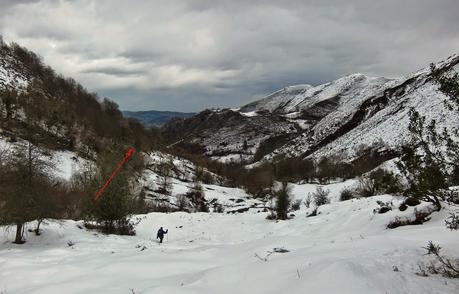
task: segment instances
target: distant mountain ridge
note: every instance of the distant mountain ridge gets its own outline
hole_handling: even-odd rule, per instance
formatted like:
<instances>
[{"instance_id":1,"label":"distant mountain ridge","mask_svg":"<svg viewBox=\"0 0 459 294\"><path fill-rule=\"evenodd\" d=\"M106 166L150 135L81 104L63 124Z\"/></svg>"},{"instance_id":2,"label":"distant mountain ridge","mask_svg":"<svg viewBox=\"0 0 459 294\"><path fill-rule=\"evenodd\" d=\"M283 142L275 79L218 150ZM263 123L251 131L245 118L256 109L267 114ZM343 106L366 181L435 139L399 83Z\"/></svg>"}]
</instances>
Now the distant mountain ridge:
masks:
<instances>
[{"instance_id":1,"label":"distant mountain ridge","mask_svg":"<svg viewBox=\"0 0 459 294\"><path fill-rule=\"evenodd\" d=\"M241 160L251 163L263 160L272 160L279 157L319 158L323 156L337 156L346 160L355 160L364 146L370 147L374 150L396 153L410 138L408 127L410 109L414 108L428 120L435 120L439 129L444 127L450 129L459 124L459 115L445 106L444 102L447 98L432 79L431 67L427 67L401 78L391 79L380 77L369 77L359 73L348 75L331 82L316 86L311 86L306 84L286 87L263 98L236 109L208 110L183 121L169 123L163 127L163 136L170 142L180 142L179 147L200 151L205 155L220 161ZM443 61L436 63L435 67L444 72L457 71L459 67L459 55L456 54Z\"/></svg>"},{"instance_id":2,"label":"distant mountain ridge","mask_svg":"<svg viewBox=\"0 0 459 294\"><path fill-rule=\"evenodd\" d=\"M145 126L148 127L159 127L167 123L173 119L178 118L188 118L195 115L196 113L187 112L183 112L163 111L150 110L148 111L124 111L122 112L124 116L129 118L133 118L137 120Z\"/></svg>"}]
</instances>

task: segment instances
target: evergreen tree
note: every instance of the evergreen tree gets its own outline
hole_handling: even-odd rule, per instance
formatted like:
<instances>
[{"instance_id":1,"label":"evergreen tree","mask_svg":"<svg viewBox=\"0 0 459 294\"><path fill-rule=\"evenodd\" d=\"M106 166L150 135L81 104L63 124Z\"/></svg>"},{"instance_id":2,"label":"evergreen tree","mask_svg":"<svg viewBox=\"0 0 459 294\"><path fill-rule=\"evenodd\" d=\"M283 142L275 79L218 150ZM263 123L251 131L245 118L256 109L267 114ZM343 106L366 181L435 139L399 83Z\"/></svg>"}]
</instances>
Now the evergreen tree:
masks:
<instances>
[{"instance_id":1,"label":"evergreen tree","mask_svg":"<svg viewBox=\"0 0 459 294\"><path fill-rule=\"evenodd\" d=\"M116 174L101 195L99 199L94 200L94 193L89 194L85 204L86 209L85 214L85 221L96 221L102 230L107 233L134 234L133 229L130 223L130 219L137 205L136 199L131 186L132 176L131 171L126 164ZM113 172L120 159L119 156L123 152L109 152L99 156L97 163L97 168L91 185L93 189L87 189L90 191L95 191L101 187Z\"/></svg>"},{"instance_id":2,"label":"evergreen tree","mask_svg":"<svg viewBox=\"0 0 459 294\"><path fill-rule=\"evenodd\" d=\"M288 212L290 208L292 201L291 190L287 182L282 182L281 188L279 190L275 191L275 195L276 201L275 208L277 216L277 219L286 220L288 217Z\"/></svg>"},{"instance_id":3,"label":"evergreen tree","mask_svg":"<svg viewBox=\"0 0 459 294\"><path fill-rule=\"evenodd\" d=\"M423 199L432 203L436 206L437 210L441 210L441 199L443 199L448 186L454 183L459 169L459 143L454 140L452 134L445 129L438 133L436 121L426 122L426 118L413 109L410 112L410 122L409 129L412 136L411 144L403 147L401 161L398 165L409 181L410 187L407 193L411 196ZM445 103L451 110L455 110L459 112L459 75L456 73L447 73L442 69L438 69L431 65L432 76L434 80L439 86L439 88L448 98ZM454 129L453 133L456 138L459 134L458 129Z\"/></svg>"}]
</instances>

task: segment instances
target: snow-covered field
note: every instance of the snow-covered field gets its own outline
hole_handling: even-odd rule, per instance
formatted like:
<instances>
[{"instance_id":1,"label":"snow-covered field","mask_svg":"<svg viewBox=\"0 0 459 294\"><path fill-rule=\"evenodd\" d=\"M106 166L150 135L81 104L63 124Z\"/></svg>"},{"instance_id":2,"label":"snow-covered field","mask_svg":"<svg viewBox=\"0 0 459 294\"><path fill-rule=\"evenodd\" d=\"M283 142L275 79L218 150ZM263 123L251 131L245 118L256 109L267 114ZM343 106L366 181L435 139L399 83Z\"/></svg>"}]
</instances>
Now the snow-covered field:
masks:
<instances>
[{"instance_id":1,"label":"snow-covered field","mask_svg":"<svg viewBox=\"0 0 459 294\"><path fill-rule=\"evenodd\" d=\"M136 216L139 220L136 236L105 235L82 228L82 221L50 221L41 227L45 230L40 237L29 232L26 245L11 244L16 230L0 227L0 293L243 293L459 293L459 280L447 279L439 275L424 277L416 275L420 264L427 264L431 259L424 255L423 247L430 241L440 244L444 255L453 258L459 257L458 236L443 225L448 212L459 207L447 207L442 212L434 214L431 220L423 225L386 229L386 225L397 216L413 217L414 207L401 213L397 208L403 199L387 195L339 202L339 194L344 188L356 185L356 179L322 186L329 191L330 204L319 207L317 216L305 217L314 209L303 206L290 221L266 221L267 212L263 212L266 203L250 197L244 190L216 185L202 185L207 201L215 200L224 206L226 213L251 207L247 212L237 214L217 213L154 213ZM187 192L192 183L194 167L190 162L173 159L177 174L172 181L172 198ZM69 152L51 152L56 166L56 175L67 180L82 162ZM291 184L293 199L304 200L317 189L317 184ZM154 188L159 175L150 170L145 172L142 184ZM154 238L160 225L170 230L165 243L160 246ZM379 207L376 201L392 202L394 209L384 214L375 214L374 209ZM161 154L151 154L152 160L164 160ZM289 251L282 253L274 252L274 248L283 248Z\"/></svg>"},{"instance_id":2,"label":"snow-covered field","mask_svg":"<svg viewBox=\"0 0 459 294\"><path fill-rule=\"evenodd\" d=\"M44 229L42 236L29 235L27 244L17 245L11 243L14 230L0 237L0 292L7 293L366 293L459 293L459 280L447 279L438 275L423 277L416 275L418 264L430 261L422 248L430 240L441 245L443 253L451 257L459 257L458 233L449 231L444 225L444 220L449 210L458 208L448 207L441 212L433 214L431 220L423 225L386 229L386 224L397 215L411 215L414 211L413 206L403 212L395 210L382 214L374 214L372 210L378 207L376 201L392 201L395 205L402 200L391 196L378 196L369 198L337 202L320 207L318 216L306 218L304 210L296 213L296 217L287 221L274 222L265 219L266 213L249 212L235 215L207 213L172 213L168 214L154 213L139 216L143 220L137 225L137 236L103 235L77 227L81 222L69 221L51 221ZM161 225L169 229L168 239L160 246L154 239L156 231ZM271 253L276 248L284 248L290 251L285 253Z\"/></svg>"}]
</instances>

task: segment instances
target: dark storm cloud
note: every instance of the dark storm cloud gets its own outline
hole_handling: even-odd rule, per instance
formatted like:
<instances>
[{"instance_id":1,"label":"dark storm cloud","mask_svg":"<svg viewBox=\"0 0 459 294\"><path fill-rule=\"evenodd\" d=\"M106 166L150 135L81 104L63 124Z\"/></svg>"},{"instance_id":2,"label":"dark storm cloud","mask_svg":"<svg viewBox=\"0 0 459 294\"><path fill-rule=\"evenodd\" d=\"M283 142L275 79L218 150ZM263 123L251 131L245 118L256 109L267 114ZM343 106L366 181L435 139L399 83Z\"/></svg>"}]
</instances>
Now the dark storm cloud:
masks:
<instances>
[{"instance_id":1,"label":"dark storm cloud","mask_svg":"<svg viewBox=\"0 0 459 294\"><path fill-rule=\"evenodd\" d=\"M85 73L91 73L108 75L119 76L123 77L126 76L134 76L143 75L147 73L147 71L143 70L128 69L124 68L108 67L98 67L96 68L83 70L80 72Z\"/></svg>"},{"instance_id":2,"label":"dark storm cloud","mask_svg":"<svg viewBox=\"0 0 459 294\"><path fill-rule=\"evenodd\" d=\"M227 1L209 0L193 1L61 0L39 0L35 1L1 1L0 28L5 40L18 42L35 51L60 72L72 76L89 88L115 100L125 109L163 109L196 111L206 107L237 106L287 85L301 83L320 84L353 72L392 77L404 75L457 52L459 45L459 2L455 0L389 0L383 1L357 0L343 1L313 0Z\"/></svg>"}]
</instances>

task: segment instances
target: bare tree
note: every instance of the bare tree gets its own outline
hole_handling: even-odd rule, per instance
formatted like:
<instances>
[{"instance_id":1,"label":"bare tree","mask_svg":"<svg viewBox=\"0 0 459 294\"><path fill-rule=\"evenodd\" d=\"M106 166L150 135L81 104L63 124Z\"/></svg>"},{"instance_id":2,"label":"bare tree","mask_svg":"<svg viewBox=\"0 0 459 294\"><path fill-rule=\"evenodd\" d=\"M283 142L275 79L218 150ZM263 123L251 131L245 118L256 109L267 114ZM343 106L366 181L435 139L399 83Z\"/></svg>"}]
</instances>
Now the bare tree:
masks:
<instances>
[{"instance_id":1,"label":"bare tree","mask_svg":"<svg viewBox=\"0 0 459 294\"><path fill-rule=\"evenodd\" d=\"M158 167L159 181L159 192L164 193L162 194L170 195L172 191L171 192L172 186L172 169L171 162L161 162Z\"/></svg>"},{"instance_id":2,"label":"bare tree","mask_svg":"<svg viewBox=\"0 0 459 294\"><path fill-rule=\"evenodd\" d=\"M0 213L0 223L8 225L12 225L16 226L16 234L14 242L20 244L25 243L23 238L26 223L34 220L47 218L48 214L55 211L48 204L53 203L48 201L51 194L52 185L46 172L50 166L48 162L44 161L42 155L35 144L29 141L14 152L12 154L3 167L3 172L1 177L3 181L2 186Z\"/></svg>"},{"instance_id":3,"label":"bare tree","mask_svg":"<svg viewBox=\"0 0 459 294\"><path fill-rule=\"evenodd\" d=\"M204 190L200 182L196 180L193 184L189 189L189 190L186 195L191 201L194 206L196 211L202 212L206 212L210 211L206 203Z\"/></svg>"}]
</instances>

